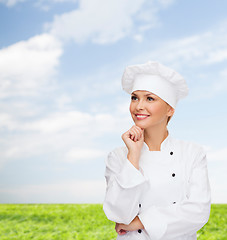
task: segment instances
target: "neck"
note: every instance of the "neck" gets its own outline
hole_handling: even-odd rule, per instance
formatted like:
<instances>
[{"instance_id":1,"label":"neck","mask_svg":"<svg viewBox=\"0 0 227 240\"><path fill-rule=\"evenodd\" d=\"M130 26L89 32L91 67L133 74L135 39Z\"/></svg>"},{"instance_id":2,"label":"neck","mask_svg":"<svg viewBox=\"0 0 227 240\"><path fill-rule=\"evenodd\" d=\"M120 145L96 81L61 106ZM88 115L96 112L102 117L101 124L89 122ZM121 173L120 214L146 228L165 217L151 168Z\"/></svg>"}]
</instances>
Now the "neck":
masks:
<instances>
[{"instance_id":1,"label":"neck","mask_svg":"<svg viewBox=\"0 0 227 240\"><path fill-rule=\"evenodd\" d=\"M148 146L150 151L160 151L161 149L161 144L165 139L168 135L168 131L166 126L162 127L159 127L157 126L151 129L145 129L144 132L144 140L147 145Z\"/></svg>"}]
</instances>

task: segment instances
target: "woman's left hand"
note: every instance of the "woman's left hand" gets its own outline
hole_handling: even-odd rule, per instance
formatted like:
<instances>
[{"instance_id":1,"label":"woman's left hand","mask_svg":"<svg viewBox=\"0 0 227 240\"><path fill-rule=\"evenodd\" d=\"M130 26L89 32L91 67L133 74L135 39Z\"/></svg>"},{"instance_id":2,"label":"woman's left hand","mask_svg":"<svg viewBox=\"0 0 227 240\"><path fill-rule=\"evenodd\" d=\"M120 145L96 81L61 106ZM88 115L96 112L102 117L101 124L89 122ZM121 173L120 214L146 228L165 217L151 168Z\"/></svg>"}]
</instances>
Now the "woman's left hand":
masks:
<instances>
[{"instance_id":1,"label":"woman's left hand","mask_svg":"<svg viewBox=\"0 0 227 240\"><path fill-rule=\"evenodd\" d=\"M129 231L136 231L140 229L144 229L144 227L140 220L138 216L136 216L129 225L122 224L120 223L116 223L115 228L116 232L120 235L124 235L125 234Z\"/></svg>"}]
</instances>

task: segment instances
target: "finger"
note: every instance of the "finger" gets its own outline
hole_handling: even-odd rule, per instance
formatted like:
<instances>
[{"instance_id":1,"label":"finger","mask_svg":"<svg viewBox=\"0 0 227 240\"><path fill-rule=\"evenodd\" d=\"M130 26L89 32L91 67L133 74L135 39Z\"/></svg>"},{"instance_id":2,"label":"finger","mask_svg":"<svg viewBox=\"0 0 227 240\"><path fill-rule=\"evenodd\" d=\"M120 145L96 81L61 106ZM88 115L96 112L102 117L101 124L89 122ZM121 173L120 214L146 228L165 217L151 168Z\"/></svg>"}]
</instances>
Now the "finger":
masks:
<instances>
[{"instance_id":1,"label":"finger","mask_svg":"<svg viewBox=\"0 0 227 240\"><path fill-rule=\"evenodd\" d=\"M127 231L122 229L121 229L118 234L121 235L123 235L127 233Z\"/></svg>"},{"instance_id":2,"label":"finger","mask_svg":"<svg viewBox=\"0 0 227 240\"><path fill-rule=\"evenodd\" d=\"M132 128L128 130L129 136L130 139L134 141L135 135L136 135L135 132L135 130L134 132Z\"/></svg>"},{"instance_id":3,"label":"finger","mask_svg":"<svg viewBox=\"0 0 227 240\"><path fill-rule=\"evenodd\" d=\"M131 134L129 129L128 131L126 131L123 135L122 133L122 138L125 142L126 139L130 139L131 138Z\"/></svg>"},{"instance_id":4,"label":"finger","mask_svg":"<svg viewBox=\"0 0 227 240\"><path fill-rule=\"evenodd\" d=\"M134 126L133 129L137 134L136 133L137 139L137 141L143 140L143 131L140 127Z\"/></svg>"},{"instance_id":5,"label":"finger","mask_svg":"<svg viewBox=\"0 0 227 240\"><path fill-rule=\"evenodd\" d=\"M138 139L140 139L142 135L142 131L140 127L139 129L139 127L134 125L133 127L132 127L126 132L122 135L122 139L125 141L128 138L135 142L138 141L140 140Z\"/></svg>"},{"instance_id":6,"label":"finger","mask_svg":"<svg viewBox=\"0 0 227 240\"><path fill-rule=\"evenodd\" d=\"M142 135L144 131L144 129L140 128L140 127L135 125L135 127L140 133Z\"/></svg>"},{"instance_id":7,"label":"finger","mask_svg":"<svg viewBox=\"0 0 227 240\"><path fill-rule=\"evenodd\" d=\"M136 131L137 135L137 141L141 139L140 138L142 137L142 132L140 128L136 127L135 126L134 131Z\"/></svg>"},{"instance_id":8,"label":"finger","mask_svg":"<svg viewBox=\"0 0 227 240\"><path fill-rule=\"evenodd\" d=\"M134 141L137 141L138 139L138 134L136 130L132 128L131 130L130 128L130 136L131 134L130 138Z\"/></svg>"},{"instance_id":9,"label":"finger","mask_svg":"<svg viewBox=\"0 0 227 240\"><path fill-rule=\"evenodd\" d=\"M140 130L140 139L138 139L144 141L144 130L140 129L139 132Z\"/></svg>"},{"instance_id":10,"label":"finger","mask_svg":"<svg viewBox=\"0 0 227 240\"><path fill-rule=\"evenodd\" d=\"M135 140L133 140L135 136L135 134L131 131L129 130L122 135L122 138L125 142L125 140L130 139L133 141Z\"/></svg>"},{"instance_id":11,"label":"finger","mask_svg":"<svg viewBox=\"0 0 227 240\"><path fill-rule=\"evenodd\" d=\"M126 234L127 232L124 228L123 230L123 225L118 223L117 223L116 222L115 229L117 233L117 234L122 235Z\"/></svg>"},{"instance_id":12,"label":"finger","mask_svg":"<svg viewBox=\"0 0 227 240\"><path fill-rule=\"evenodd\" d=\"M144 140L144 129L143 129L139 127L136 128L139 130L140 134L140 140Z\"/></svg>"},{"instance_id":13,"label":"finger","mask_svg":"<svg viewBox=\"0 0 227 240\"><path fill-rule=\"evenodd\" d=\"M119 223L116 223L115 228L116 232L119 232L122 228Z\"/></svg>"}]
</instances>

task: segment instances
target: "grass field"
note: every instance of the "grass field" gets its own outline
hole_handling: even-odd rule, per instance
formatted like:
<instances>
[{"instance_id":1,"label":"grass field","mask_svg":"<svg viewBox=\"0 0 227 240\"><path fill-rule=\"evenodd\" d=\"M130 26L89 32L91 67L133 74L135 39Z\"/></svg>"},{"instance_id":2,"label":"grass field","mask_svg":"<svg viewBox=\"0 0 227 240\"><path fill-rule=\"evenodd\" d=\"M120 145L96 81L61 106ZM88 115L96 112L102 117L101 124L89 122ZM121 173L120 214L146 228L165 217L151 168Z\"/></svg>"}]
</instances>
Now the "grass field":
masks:
<instances>
[{"instance_id":1,"label":"grass field","mask_svg":"<svg viewBox=\"0 0 227 240\"><path fill-rule=\"evenodd\" d=\"M114 223L107 220L103 212L101 204L0 204L0 240L29 240L31 239L38 240L109 240L116 239L116 234L114 230ZM198 232L198 240L227 240L227 204L213 204L211 210L211 214L209 222Z\"/></svg>"}]
</instances>

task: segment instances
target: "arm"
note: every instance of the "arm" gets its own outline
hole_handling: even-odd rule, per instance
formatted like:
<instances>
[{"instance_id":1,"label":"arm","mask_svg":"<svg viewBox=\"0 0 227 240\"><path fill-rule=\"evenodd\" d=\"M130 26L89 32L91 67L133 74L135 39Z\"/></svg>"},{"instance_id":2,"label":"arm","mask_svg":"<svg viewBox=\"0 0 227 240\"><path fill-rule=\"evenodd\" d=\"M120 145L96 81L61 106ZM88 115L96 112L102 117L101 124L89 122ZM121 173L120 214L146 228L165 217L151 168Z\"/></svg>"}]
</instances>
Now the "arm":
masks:
<instances>
[{"instance_id":1,"label":"arm","mask_svg":"<svg viewBox=\"0 0 227 240\"><path fill-rule=\"evenodd\" d=\"M139 216L136 216L129 225L122 224L116 223L115 229L116 231L119 235L123 235L127 233L127 231L135 231L140 229L144 229L144 227L141 222L139 218L137 217Z\"/></svg>"},{"instance_id":2,"label":"arm","mask_svg":"<svg viewBox=\"0 0 227 240\"><path fill-rule=\"evenodd\" d=\"M128 225L137 215L139 210L139 206L141 195L144 190L146 186L146 180L139 168L139 161L141 149L143 145L143 131L139 128L135 126L121 136L126 145L129 151L122 152L122 149L114 152L110 153L106 162L106 170L105 175L107 184L106 195L103 207L105 213L108 218L113 221L118 223L122 223Z\"/></svg>"},{"instance_id":3,"label":"arm","mask_svg":"<svg viewBox=\"0 0 227 240\"><path fill-rule=\"evenodd\" d=\"M137 215L139 211L139 206L141 195L146 187L146 180L141 171L135 168L127 158L125 154L123 154L121 149L121 155L118 148L118 153L112 151L108 156L106 163L106 169L105 174L107 186L106 190L106 194L103 206L104 211L108 219L115 222L124 224L128 225Z\"/></svg>"},{"instance_id":4,"label":"arm","mask_svg":"<svg viewBox=\"0 0 227 240\"><path fill-rule=\"evenodd\" d=\"M162 239L168 240L169 239L175 239L181 236L186 235L192 235L201 228L205 225L209 218L210 208L210 190L207 171L207 166L206 157L204 153L200 150L196 155L191 171L190 177L188 183L187 190L187 194L182 202L165 207L159 207L153 206L148 209L140 214L139 217L151 239L157 240Z\"/></svg>"}]
</instances>

